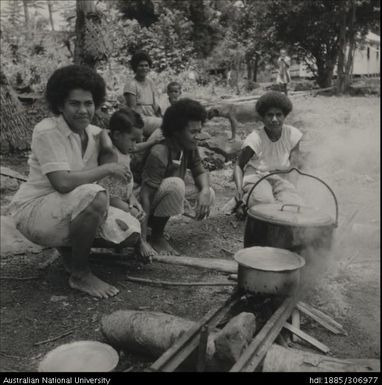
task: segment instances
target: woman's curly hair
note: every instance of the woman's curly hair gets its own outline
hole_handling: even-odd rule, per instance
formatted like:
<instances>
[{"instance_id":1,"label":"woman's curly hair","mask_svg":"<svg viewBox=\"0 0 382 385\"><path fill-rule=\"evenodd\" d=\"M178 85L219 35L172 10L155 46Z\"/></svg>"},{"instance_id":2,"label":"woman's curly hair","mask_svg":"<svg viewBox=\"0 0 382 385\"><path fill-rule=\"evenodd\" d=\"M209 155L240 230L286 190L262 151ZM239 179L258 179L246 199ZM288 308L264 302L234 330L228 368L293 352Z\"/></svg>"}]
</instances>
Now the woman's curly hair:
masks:
<instances>
[{"instance_id":1,"label":"woman's curly hair","mask_svg":"<svg viewBox=\"0 0 382 385\"><path fill-rule=\"evenodd\" d=\"M187 125L191 121L201 121L202 124L206 121L207 115L206 109L198 102L194 100L188 98L184 98L177 101L169 107L167 109L164 115L162 124L161 128L164 136L167 137L171 137L174 132L181 131L185 129Z\"/></svg>"},{"instance_id":2,"label":"woman's curly hair","mask_svg":"<svg viewBox=\"0 0 382 385\"><path fill-rule=\"evenodd\" d=\"M130 108L124 107L113 113L110 119L109 124L109 128L111 132L117 131L130 133L133 127L137 128L142 129L144 125L141 115Z\"/></svg>"},{"instance_id":3,"label":"woman's curly hair","mask_svg":"<svg viewBox=\"0 0 382 385\"><path fill-rule=\"evenodd\" d=\"M67 65L69 66L62 67L53 72L48 81L45 94L49 109L56 115L60 114L59 108L64 104L71 91L75 89L81 89L91 92L96 109L101 106L105 99L106 93L106 85L104 80L97 72L86 66L80 65Z\"/></svg>"},{"instance_id":4,"label":"woman's curly hair","mask_svg":"<svg viewBox=\"0 0 382 385\"><path fill-rule=\"evenodd\" d=\"M150 56L147 52L143 51L137 51L137 52L133 54L131 59L130 62L131 68L132 68L134 72L136 72L139 64L140 63L144 61L147 61L151 69L152 65L152 60Z\"/></svg>"},{"instance_id":5,"label":"woman's curly hair","mask_svg":"<svg viewBox=\"0 0 382 385\"><path fill-rule=\"evenodd\" d=\"M274 91L270 91L260 97L256 104L256 110L261 117L264 117L267 111L271 108L278 108L282 110L284 115L286 116L292 111L293 107L292 103L288 97L284 94L280 92Z\"/></svg>"}]
</instances>

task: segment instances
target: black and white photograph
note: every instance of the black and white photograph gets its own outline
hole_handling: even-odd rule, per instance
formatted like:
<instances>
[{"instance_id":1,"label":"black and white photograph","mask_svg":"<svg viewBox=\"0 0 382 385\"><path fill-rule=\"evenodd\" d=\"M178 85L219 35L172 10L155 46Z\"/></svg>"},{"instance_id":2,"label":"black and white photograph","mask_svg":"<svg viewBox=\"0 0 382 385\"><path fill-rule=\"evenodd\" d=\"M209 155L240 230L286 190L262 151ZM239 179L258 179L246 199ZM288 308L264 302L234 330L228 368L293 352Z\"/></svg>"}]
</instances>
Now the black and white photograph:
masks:
<instances>
[{"instance_id":1,"label":"black and white photograph","mask_svg":"<svg viewBox=\"0 0 382 385\"><path fill-rule=\"evenodd\" d=\"M378 384L380 375L380 0L0 0L1 87L0 192L1 223L0 252L0 376L2 384L117 384L139 373L159 379L155 373L166 373L169 380L184 373L221 377L233 373L247 373L249 381L303 384Z\"/></svg>"}]
</instances>

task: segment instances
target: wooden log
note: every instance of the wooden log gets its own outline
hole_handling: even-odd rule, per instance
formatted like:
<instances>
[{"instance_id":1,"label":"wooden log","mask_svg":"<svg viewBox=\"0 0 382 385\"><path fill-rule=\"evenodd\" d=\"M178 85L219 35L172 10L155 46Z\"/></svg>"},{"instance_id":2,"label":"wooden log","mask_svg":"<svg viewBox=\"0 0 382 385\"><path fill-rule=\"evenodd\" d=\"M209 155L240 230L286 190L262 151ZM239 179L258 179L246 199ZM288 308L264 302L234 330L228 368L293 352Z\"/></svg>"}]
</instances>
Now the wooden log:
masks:
<instances>
[{"instance_id":1,"label":"wooden log","mask_svg":"<svg viewBox=\"0 0 382 385\"><path fill-rule=\"evenodd\" d=\"M152 261L167 264L177 265L208 269L228 273L237 274L238 266L236 262L232 260L213 258L200 258L184 256L172 256L156 255L152 257ZM102 253L92 252L91 256L96 258L95 259L101 262L118 264L122 266L129 266L131 265L125 254L109 253Z\"/></svg>"},{"instance_id":2,"label":"wooden log","mask_svg":"<svg viewBox=\"0 0 382 385\"><path fill-rule=\"evenodd\" d=\"M268 351L263 364L263 372L380 372L380 361L377 359L342 359L325 356L290 348L286 348L274 343Z\"/></svg>"},{"instance_id":3,"label":"wooden log","mask_svg":"<svg viewBox=\"0 0 382 385\"><path fill-rule=\"evenodd\" d=\"M161 286L234 286L237 284L230 282L188 282L170 281L154 280L136 277L126 276L126 280L133 282L141 283L145 284Z\"/></svg>"},{"instance_id":4,"label":"wooden log","mask_svg":"<svg viewBox=\"0 0 382 385\"><path fill-rule=\"evenodd\" d=\"M183 256L169 256L157 255L153 256L152 260L156 262L168 264L172 264L193 267L199 268L203 268L229 273L237 273L238 269L238 265L235 261L213 258L199 258Z\"/></svg>"},{"instance_id":5,"label":"wooden log","mask_svg":"<svg viewBox=\"0 0 382 385\"><path fill-rule=\"evenodd\" d=\"M301 330L288 323L284 323L284 328L288 330L294 334L318 349L319 350L326 354L330 351L330 348L319 341L313 337L308 335L308 334Z\"/></svg>"}]
</instances>

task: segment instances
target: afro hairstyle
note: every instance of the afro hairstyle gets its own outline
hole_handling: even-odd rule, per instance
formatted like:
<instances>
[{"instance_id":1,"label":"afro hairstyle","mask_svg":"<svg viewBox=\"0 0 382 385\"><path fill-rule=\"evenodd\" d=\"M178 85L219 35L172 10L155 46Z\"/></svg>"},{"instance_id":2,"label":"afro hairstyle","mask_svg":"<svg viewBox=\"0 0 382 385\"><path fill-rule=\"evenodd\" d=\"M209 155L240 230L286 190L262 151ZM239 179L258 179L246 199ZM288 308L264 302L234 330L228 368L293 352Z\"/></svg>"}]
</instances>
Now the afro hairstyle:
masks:
<instances>
[{"instance_id":1,"label":"afro hairstyle","mask_svg":"<svg viewBox=\"0 0 382 385\"><path fill-rule=\"evenodd\" d=\"M259 98L256 104L256 110L258 114L262 117L264 117L267 111L271 108L277 108L281 109L284 115L286 116L292 111L293 107L292 103L288 97L284 94L280 92L274 91L270 91L263 95Z\"/></svg>"},{"instance_id":2,"label":"afro hairstyle","mask_svg":"<svg viewBox=\"0 0 382 385\"><path fill-rule=\"evenodd\" d=\"M60 108L65 102L71 91L75 89L80 89L91 92L96 109L100 107L104 101L106 94L106 85L104 80L97 72L86 66L82 65L69 65L55 70L48 80L45 95L50 110L56 115L60 115Z\"/></svg>"}]
</instances>

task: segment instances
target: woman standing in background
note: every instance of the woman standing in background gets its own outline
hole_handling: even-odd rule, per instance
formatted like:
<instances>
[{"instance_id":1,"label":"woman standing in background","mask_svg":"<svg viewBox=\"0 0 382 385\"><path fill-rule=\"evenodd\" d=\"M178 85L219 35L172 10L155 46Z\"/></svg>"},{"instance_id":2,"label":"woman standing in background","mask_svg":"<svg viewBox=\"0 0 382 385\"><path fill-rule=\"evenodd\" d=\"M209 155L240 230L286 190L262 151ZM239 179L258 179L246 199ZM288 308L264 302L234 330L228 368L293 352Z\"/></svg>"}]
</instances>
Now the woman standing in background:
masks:
<instances>
[{"instance_id":1,"label":"woman standing in background","mask_svg":"<svg viewBox=\"0 0 382 385\"><path fill-rule=\"evenodd\" d=\"M147 77L150 71L152 65L152 61L149 55L143 51L137 51L132 57L131 62L131 66L136 76L124 86L124 94L126 105L137 112L142 116L144 124L143 130L143 134L146 139L158 128L161 126L162 120L159 106L157 102L158 97L153 81Z\"/></svg>"}]
</instances>

